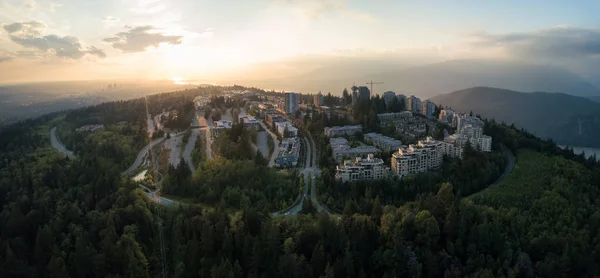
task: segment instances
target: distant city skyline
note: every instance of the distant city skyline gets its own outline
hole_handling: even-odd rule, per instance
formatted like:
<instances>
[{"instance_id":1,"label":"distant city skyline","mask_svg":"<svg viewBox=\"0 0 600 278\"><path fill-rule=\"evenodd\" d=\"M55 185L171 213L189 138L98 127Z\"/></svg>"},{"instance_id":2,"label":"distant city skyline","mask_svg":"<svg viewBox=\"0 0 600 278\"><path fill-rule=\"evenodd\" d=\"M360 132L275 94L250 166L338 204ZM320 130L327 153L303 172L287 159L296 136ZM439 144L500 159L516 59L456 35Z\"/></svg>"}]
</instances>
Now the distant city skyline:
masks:
<instances>
[{"instance_id":1,"label":"distant city skyline","mask_svg":"<svg viewBox=\"0 0 600 278\"><path fill-rule=\"evenodd\" d=\"M559 1L423 1L267 0L245 1L131 0L85 1L65 0L0 0L0 83L43 81L125 78L219 81L248 78L276 78L286 74L300 74L344 58L378 60L401 64L419 64L456 59L509 59L556 63L583 71L600 69L600 20L596 14L600 7L600 2L586 1L567 2Z\"/></svg>"}]
</instances>

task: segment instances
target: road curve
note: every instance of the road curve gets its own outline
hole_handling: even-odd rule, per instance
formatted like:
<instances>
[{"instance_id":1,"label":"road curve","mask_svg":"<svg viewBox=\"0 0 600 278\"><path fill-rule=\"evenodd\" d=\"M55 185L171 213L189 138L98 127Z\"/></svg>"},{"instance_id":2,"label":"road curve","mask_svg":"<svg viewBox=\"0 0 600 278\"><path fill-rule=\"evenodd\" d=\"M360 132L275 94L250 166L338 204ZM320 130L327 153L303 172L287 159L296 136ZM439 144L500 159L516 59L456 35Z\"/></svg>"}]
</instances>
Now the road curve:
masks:
<instances>
[{"instance_id":1,"label":"road curve","mask_svg":"<svg viewBox=\"0 0 600 278\"><path fill-rule=\"evenodd\" d=\"M509 175L512 171L515 165L516 161L516 159L514 155L510 149L504 145L501 145L501 148L505 155L508 161L507 165L504 171L500 177L492 183L491 184L486 186L485 188L470 195L465 197L465 198L469 198L477 194L490 187L491 186L496 185L499 183Z\"/></svg>"},{"instance_id":2,"label":"road curve","mask_svg":"<svg viewBox=\"0 0 600 278\"><path fill-rule=\"evenodd\" d=\"M138 154L135 161L134 162L128 169L121 173L121 174L125 176L130 174L139 167L142 162L144 157L151 148L160 143L164 141L165 138L158 138L151 142L142 149Z\"/></svg>"},{"instance_id":3,"label":"road curve","mask_svg":"<svg viewBox=\"0 0 600 278\"><path fill-rule=\"evenodd\" d=\"M67 155L70 157L75 157L74 153L66 148L59 138L56 133L56 126L51 129L50 134L51 143L52 147L58 150L58 151Z\"/></svg>"},{"instance_id":4,"label":"road curve","mask_svg":"<svg viewBox=\"0 0 600 278\"><path fill-rule=\"evenodd\" d=\"M276 135L262 122L264 121L258 121L261 126L270 134L272 138L274 143L274 147L273 152L271 155L268 166L271 167L273 167L275 162L276 157L277 158L279 150L279 142Z\"/></svg>"}]
</instances>

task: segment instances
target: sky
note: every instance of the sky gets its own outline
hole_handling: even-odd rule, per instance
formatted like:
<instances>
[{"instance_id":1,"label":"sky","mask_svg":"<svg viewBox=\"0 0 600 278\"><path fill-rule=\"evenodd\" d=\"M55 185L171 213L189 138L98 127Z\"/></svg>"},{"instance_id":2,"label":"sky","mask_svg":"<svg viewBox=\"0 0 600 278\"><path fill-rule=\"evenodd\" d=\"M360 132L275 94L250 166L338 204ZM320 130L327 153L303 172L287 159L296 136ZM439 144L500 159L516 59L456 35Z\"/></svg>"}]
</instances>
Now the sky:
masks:
<instances>
[{"instance_id":1,"label":"sky","mask_svg":"<svg viewBox=\"0 0 600 278\"><path fill-rule=\"evenodd\" d=\"M275 78L284 73L299 74L325 65L327 61L356 58L415 64L455 59L510 59L555 62L587 70L599 68L600 50L600 1L466 1L318 0L103 0L0 0L0 83L122 78L203 80L223 80L227 78Z\"/></svg>"}]
</instances>

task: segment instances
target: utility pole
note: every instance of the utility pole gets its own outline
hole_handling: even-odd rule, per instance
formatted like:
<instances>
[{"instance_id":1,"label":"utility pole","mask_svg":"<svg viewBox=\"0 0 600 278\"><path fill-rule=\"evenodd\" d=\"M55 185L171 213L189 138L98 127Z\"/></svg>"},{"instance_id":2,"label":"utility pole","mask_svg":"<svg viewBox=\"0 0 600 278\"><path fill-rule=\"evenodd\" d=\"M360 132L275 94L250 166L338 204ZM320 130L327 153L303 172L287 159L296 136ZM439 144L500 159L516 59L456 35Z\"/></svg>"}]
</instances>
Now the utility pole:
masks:
<instances>
[{"instance_id":1,"label":"utility pole","mask_svg":"<svg viewBox=\"0 0 600 278\"><path fill-rule=\"evenodd\" d=\"M372 81L365 83L368 85L370 85L371 94L374 94L373 89L373 84L385 84L382 82L375 82L371 80Z\"/></svg>"}]
</instances>

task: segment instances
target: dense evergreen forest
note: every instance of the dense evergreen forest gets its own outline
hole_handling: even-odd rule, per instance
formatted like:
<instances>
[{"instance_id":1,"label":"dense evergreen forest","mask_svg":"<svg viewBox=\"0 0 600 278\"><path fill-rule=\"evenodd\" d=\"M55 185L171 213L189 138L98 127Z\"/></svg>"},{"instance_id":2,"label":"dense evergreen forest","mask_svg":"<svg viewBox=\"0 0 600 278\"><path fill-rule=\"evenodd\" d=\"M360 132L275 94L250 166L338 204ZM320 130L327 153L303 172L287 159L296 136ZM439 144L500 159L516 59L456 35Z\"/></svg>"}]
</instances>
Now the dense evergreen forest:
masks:
<instances>
[{"instance_id":1,"label":"dense evergreen forest","mask_svg":"<svg viewBox=\"0 0 600 278\"><path fill-rule=\"evenodd\" d=\"M517 156L517 164L511 175L500 183L485 189L486 184L499 174L497 167L505 162L495 154L483 156L475 151L462 162L448 161L449 178L420 177L427 186L406 186L405 182L386 181L390 185L362 184L336 185L341 192L341 217L313 214L290 217L272 217L269 212L279 204L275 201L296 197L298 181L269 169L248 157L200 162L199 175L173 169L169 171L172 190L191 196L211 207L181 205L168 209L153 204L136 185L120 175L123 167L114 161L113 152L121 142L110 139L87 139L77 148L77 158L71 159L49 150L49 128L63 119L59 113L5 127L0 132L0 277L131 277L169 277L595 277L600 275L600 162L558 148L552 141L541 140L525 131L491 121L486 122L485 133L491 135L496 143L508 146ZM341 119L318 116L312 119L305 119L306 129L314 135L319 152L319 164L324 167L323 183L327 184L330 159L324 139L316 132L324 126L345 122ZM142 100L122 102L133 109L129 124L119 128L132 130L110 131L128 136L145 136L145 129L135 129L145 122L145 107L133 104ZM181 98L190 99L200 93L209 93L218 89L207 88L154 96L157 100L179 102ZM110 113L115 120L100 118L96 123L110 125L120 122L119 113ZM70 118L84 110L68 111L64 119ZM148 108L157 113L166 108L157 106ZM341 186L351 188L344 192Z\"/></svg>"}]
</instances>

